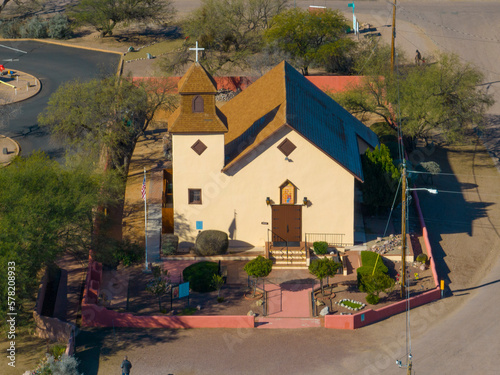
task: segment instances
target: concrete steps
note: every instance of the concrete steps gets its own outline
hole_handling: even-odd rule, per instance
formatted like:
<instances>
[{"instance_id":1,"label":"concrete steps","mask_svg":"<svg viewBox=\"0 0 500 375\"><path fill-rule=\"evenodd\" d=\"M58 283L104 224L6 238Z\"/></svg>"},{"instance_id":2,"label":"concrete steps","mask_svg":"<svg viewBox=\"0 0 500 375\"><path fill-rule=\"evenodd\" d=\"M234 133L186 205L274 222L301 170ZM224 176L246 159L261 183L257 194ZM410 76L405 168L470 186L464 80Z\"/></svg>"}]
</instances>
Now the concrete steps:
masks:
<instances>
[{"instance_id":1,"label":"concrete steps","mask_svg":"<svg viewBox=\"0 0 500 375\"><path fill-rule=\"evenodd\" d=\"M295 247L286 249L286 247L271 247L269 250L269 259L273 260L274 265L273 266L274 269L307 269L306 258L307 260L305 246L300 247Z\"/></svg>"}]
</instances>

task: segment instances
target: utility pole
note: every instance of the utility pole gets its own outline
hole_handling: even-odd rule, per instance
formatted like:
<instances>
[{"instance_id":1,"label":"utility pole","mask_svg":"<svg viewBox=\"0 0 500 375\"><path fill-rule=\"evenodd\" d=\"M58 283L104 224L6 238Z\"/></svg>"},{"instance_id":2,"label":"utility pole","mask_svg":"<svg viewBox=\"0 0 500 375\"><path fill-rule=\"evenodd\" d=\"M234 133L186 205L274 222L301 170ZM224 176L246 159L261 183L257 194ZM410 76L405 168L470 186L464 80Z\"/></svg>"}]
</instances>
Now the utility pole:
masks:
<instances>
[{"instance_id":1,"label":"utility pole","mask_svg":"<svg viewBox=\"0 0 500 375\"><path fill-rule=\"evenodd\" d=\"M410 358L407 368L407 375L411 375L412 367L412 359Z\"/></svg>"},{"instance_id":2,"label":"utility pole","mask_svg":"<svg viewBox=\"0 0 500 375\"><path fill-rule=\"evenodd\" d=\"M396 19L396 4L397 0L394 0L393 7L393 14L392 29L391 48L391 71L394 71L395 57L395 43L396 31L395 27Z\"/></svg>"},{"instance_id":3,"label":"utility pole","mask_svg":"<svg viewBox=\"0 0 500 375\"><path fill-rule=\"evenodd\" d=\"M401 297L403 300L406 296L406 284L405 286L406 280L406 217L407 195L406 197L407 191L407 187L406 164L404 158L403 160L402 183L402 221L401 225L402 241L402 263L401 280L400 278L401 286Z\"/></svg>"}]
</instances>

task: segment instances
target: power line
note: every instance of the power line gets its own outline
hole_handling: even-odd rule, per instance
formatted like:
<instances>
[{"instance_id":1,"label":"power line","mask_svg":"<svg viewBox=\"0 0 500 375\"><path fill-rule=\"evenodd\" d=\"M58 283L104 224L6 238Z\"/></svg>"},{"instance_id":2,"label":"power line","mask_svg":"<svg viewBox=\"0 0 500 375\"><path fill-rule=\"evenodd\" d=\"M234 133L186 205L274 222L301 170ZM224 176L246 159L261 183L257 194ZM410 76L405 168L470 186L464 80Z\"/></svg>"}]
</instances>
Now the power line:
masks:
<instances>
[{"instance_id":1,"label":"power line","mask_svg":"<svg viewBox=\"0 0 500 375\"><path fill-rule=\"evenodd\" d=\"M472 177L477 178L477 177L481 178L485 177L486 178L500 178L500 175L477 175L459 174L440 172L432 172L420 171L412 170L407 172L410 172L408 173L423 174L442 175L449 176L453 176Z\"/></svg>"}]
</instances>

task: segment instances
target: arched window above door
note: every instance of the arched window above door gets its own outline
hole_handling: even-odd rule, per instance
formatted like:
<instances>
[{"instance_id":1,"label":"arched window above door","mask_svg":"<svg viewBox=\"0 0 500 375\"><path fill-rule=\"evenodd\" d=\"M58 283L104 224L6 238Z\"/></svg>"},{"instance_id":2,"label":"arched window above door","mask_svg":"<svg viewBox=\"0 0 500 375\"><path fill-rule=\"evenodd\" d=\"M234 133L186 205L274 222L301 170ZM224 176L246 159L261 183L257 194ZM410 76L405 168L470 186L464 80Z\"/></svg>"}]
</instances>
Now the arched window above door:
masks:
<instances>
[{"instance_id":1,"label":"arched window above door","mask_svg":"<svg viewBox=\"0 0 500 375\"><path fill-rule=\"evenodd\" d=\"M288 204L292 205L296 204L297 191L297 187L292 183L288 180L286 180L280 187L280 204Z\"/></svg>"}]
</instances>

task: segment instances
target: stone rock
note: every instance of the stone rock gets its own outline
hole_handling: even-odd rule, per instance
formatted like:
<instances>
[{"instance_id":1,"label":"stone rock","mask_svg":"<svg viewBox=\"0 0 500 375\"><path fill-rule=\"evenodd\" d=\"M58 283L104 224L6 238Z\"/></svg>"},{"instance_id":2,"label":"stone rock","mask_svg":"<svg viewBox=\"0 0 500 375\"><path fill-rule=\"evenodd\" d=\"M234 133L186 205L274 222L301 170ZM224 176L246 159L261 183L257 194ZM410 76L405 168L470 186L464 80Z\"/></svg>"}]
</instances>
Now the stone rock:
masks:
<instances>
[{"instance_id":1,"label":"stone rock","mask_svg":"<svg viewBox=\"0 0 500 375\"><path fill-rule=\"evenodd\" d=\"M422 271L424 271L426 267L425 268L425 264L423 264L418 268Z\"/></svg>"},{"instance_id":2,"label":"stone rock","mask_svg":"<svg viewBox=\"0 0 500 375\"><path fill-rule=\"evenodd\" d=\"M256 314L251 310L247 313L247 316L254 316L255 318Z\"/></svg>"},{"instance_id":3,"label":"stone rock","mask_svg":"<svg viewBox=\"0 0 500 375\"><path fill-rule=\"evenodd\" d=\"M196 308L199 312L201 309L201 305L197 305Z\"/></svg>"},{"instance_id":4,"label":"stone rock","mask_svg":"<svg viewBox=\"0 0 500 375\"><path fill-rule=\"evenodd\" d=\"M329 314L329 308L330 307L326 306L320 311L319 315L322 316L324 316Z\"/></svg>"}]
</instances>

